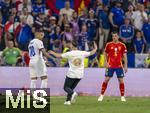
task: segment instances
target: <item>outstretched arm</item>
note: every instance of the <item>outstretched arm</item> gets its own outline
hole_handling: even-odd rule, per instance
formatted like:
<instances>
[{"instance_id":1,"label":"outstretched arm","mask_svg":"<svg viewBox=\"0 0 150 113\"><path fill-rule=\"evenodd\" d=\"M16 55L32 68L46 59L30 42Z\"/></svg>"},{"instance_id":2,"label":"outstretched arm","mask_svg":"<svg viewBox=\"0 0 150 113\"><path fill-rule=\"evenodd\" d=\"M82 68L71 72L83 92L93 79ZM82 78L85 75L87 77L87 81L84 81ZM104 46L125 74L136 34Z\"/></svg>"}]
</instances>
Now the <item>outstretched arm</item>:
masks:
<instances>
[{"instance_id":1,"label":"outstretched arm","mask_svg":"<svg viewBox=\"0 0 150 113\"><path fill-rule=\"evenodd\" d=\"M91 55L95 54L97 50L97 46L95 42L94 43L94 48L91 52L90 50L90 55Z\"/></svg>"},{"instance_id":2,"label":"outstretched arm","mask_svg":"<svg viewBox=\"0 0 150 113\"><path fill-rule=\"evenodd\" d=\"M49 51L50 53L51 54L58 58L59 58L63 57L61 55L63 54L59 53L55 53L54 51Z\"/></svg>"}]
</instances>

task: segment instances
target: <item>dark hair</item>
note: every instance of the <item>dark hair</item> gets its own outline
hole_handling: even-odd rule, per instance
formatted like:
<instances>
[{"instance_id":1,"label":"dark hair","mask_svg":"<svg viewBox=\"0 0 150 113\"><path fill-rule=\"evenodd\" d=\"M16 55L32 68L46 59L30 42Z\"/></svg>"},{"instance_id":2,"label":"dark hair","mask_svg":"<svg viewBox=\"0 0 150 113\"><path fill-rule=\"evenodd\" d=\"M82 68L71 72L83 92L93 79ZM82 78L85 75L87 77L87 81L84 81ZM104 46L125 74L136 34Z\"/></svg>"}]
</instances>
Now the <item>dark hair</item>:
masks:
<instances>
[{"instance_id":1,"label":"dark hair","mask_svg":"<svg viewBox=\"0 0 150 113\"><path fill-rule=\"evenodd\" d=\"M111 34L118 34L118 31L114 30L116 31L111 32Z\"/></svg>"},{"instance_id":2,"label":"dark hair","mask_svg":"<svg viewBox=\"0 0 150 113\"><path fill-rule=\"evenodd\" d=\"M141 31L137 29L135 32L137 33L140 32L141 34Z\"/></svg>"},{"instance_id":3,"label":"dark hair","mask_svg":"<svg viewBox=\"0 0 150 113\"><path fill-rule=\"evenodd\" d=\"M75 41L73 41L72 44L74 47L78 47L78 43Z\"/></svg>"}]
</instances>

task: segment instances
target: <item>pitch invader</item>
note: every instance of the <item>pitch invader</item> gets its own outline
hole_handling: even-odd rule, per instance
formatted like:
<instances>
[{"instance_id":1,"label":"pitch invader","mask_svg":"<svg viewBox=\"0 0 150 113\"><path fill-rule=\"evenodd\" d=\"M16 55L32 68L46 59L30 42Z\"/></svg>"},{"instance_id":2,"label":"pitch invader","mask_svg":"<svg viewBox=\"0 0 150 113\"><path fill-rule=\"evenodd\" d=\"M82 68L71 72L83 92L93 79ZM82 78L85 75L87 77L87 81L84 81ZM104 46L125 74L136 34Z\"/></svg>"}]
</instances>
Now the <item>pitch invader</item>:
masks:
<instances>
[{"instance_id":1,"label":"pitch invader","mask_svg":"<svg viewBox=\"0 0 150 113\"><path fill-rule=\"evenodd\" d=\"M85 58L90 56L96 53L97 49L97 46L95 42L93 44L93 50L89 51L90 52L82 51L78 50L78 44L76 42L72 42L72 44L70 44L70 47L71 51L61 54L62 53L56 53L52 51L49 52L56 57L60 58L64 58L68 59L69 64L69 68L65 81L64 85L64 89L67 93L67 98L64 104L66 105L70 105L75 102L75 99L77 96L78 95L74 90L82 78L83 78L84 74L84 60Z\"/></svg>"},{"instance_id":2,"label":"pitch invader","mask_svg":"<svg viewBox=\"0 0 150 113\"><path fill-rule=\"evenodd\" d=\"M31 40L28 47L29 51L30 60L29 67L31 82L30 87L31 89L35 89L36 87L36 82L38 78L41 78L41 88L47 88L48 77L47 76L47 70L46 65L44 60L43 55L48 58L50 58L50 57L46 51L45 51L42 40L44 36L44 33L41 31L36 31L35 34L35 39Z\"/></svg>"},{"instance_id":3,"label":"pitch invader","mask_svg":"<svg viewBox=\"0 0 150 113\"><path fill-rule=\"evenodd\" d=\"M113 32L112 35L112 37L113 41L106 44L104 55L105 55L106 68L105 79L103 83L102 84L101 93L99 99L98 97L98 101L102 101L104 96L105 91L107 87L107 85L109 81L113 75L115 71L119 82L119 86L121 95L121 101L126 101L125 97L124 96L125 89L123 77L124 77L124 71L126 74L127 70L127 54L126 56L127 50L125 44L123 44L123 43L119 41L119 37L117 32ZM124 61L124 65L123 67L122 60Z\"/></svg>"}]
</instances>

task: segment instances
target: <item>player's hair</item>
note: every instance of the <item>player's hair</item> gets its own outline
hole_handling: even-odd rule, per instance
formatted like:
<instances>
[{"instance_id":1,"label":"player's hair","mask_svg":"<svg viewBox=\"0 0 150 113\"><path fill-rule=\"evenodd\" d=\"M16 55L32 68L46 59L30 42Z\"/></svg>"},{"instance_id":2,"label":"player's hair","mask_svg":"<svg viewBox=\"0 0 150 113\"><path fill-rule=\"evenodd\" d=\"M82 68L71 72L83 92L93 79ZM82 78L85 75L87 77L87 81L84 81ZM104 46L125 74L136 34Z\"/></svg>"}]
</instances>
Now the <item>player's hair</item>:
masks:
<instances>
[{"instance_id":1,"label":"player's hair","mask_svg":"<svg viewBox=\"0 0 150 113\"><path fill-rule=\"evenodd\" d=\"M114 31L112 32L110 33L112 34L118 34L118 31Z\"/></svg>"}]
</instances>

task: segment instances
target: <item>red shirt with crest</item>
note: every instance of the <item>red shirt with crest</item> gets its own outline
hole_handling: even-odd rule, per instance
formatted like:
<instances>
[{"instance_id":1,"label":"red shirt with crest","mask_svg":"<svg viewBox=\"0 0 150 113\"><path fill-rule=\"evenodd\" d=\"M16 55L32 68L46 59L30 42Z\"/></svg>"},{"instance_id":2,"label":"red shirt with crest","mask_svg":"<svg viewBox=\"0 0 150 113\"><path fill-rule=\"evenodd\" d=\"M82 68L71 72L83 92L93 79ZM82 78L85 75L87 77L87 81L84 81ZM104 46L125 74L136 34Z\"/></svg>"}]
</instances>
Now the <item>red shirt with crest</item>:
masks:
<instances>
[{"instance_id":1,"label":"red shirt with crest","mask_svg":"<svg viewBox=\"0 0 150 113\"><path fill-rule=\"evenodd\" d=\"M127 53L127 50L125 44L121 43L123 42L118 42L116 43L112 41L113 42L109 42L106 44L105 51L106 55L107 53L107 61L109 65L109 68L119 68L123 67L122 62L123 57L124 53Z\"/></svg>"}]
</instances>

